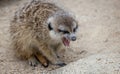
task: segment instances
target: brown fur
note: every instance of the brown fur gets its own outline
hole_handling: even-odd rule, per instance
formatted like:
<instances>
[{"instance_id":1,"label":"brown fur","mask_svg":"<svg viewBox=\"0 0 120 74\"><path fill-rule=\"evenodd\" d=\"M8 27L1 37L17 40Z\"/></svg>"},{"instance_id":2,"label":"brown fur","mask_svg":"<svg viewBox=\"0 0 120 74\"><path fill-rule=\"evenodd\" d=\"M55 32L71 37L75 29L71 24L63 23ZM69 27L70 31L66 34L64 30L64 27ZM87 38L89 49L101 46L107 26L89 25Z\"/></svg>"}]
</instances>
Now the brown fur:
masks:
<instances>
[{"instance_id":1,"label":"brown fur","mask_svg":"<svg viewBox=\"0 0 120 74\"><path fill-rule=\"evenodd\" d=\"M59 46L63 43L58 42L57 44L53 42L57 42L50 39L49 31L47 25L47 19L51 16L55 14L56 12L62 14L67 13L63 10L65 9L60 8L60 7L53 3L47 2L43 0L32 0L32 1L16 12L15 16L10 25L10 31L12 39L12 43L13 49L14 49L17 56L23 59L28 59L28 61L31 57L36 56L40 62L41 61L43 65L46 61L46 59L45 58L47 58L52 64L58 64L62 63L57 57L55 53L54 53L52 49L54 48L56 49L62 46ZM36 53L41 54L43 54L41 55L36 55ZM70 21L67 21L68 24L71 20L70 18ZM49 47L52 45L53 47L53 48ZM44 57L40 57L42 56L43 55L46 56ZM43 59L44 61L40 60ZM52 42L53 44L51 44Z\"/></svg>"}]
</instances>

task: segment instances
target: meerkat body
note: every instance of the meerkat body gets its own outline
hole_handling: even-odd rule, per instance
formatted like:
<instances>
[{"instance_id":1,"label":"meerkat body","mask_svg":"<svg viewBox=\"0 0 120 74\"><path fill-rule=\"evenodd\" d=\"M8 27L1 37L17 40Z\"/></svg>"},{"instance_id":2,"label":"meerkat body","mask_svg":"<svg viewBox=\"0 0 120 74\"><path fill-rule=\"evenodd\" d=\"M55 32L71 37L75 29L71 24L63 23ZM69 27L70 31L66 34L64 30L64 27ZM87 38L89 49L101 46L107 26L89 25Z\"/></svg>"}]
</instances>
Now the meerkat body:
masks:
<instances>
[{"instance_id":1,"label":"meerkat body","mask_svg":"<svg viewBox=\"0 0 120 74\"><path fill-rule=\"evenodd\" d=\"M14 49L17 56L23 59L25 59L29 60L29 63L34 66L36 65L36 61L35 57L37 57L40 62L45 66L47 66L48 65L47 60L54 64L62 66L66 64L58 59L56 54L54 51L61 48L63 44L61 37L61 32L59 35L58 30L58 28L60 28L64 29L64 27L57 24L62 24L64 25L64 23L68 23L69 25L65 25L66 27L68 26L68 28L74 27L77 29L76 25L77 23L71 15L63 9L58 6L55 4L46 0L32 0L32 1L24 6L24 7L17 11L10 25L10 31L12 39L12 43L13 49ZM75 26L71 25L69 24L71 23L73 24L74 21ZM63 21L61 20L66 19ZM52 25L53 24L55 25ZM67 42L66 43L67 45Z\"/></svg>"}]
</instances>

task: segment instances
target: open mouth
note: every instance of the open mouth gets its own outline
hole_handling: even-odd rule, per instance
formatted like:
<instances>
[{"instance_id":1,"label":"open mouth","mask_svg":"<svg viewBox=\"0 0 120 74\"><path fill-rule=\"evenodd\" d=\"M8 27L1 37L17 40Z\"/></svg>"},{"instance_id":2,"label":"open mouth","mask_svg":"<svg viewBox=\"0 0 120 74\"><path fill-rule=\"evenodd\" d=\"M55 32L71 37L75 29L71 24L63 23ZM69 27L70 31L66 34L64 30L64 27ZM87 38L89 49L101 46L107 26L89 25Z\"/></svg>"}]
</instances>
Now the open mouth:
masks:
<instances>
[{"instance_id":1,"label":"open mouth","mask_svg":"<svg viewBox=\"0 0 120 74\"><path fill-rule=\"evenodd\" d=\"M69 46L70 44L70 42L67 38L63 37L62 42L63 40L63 44L66 46Z\"/></svg>"}]
</instances>

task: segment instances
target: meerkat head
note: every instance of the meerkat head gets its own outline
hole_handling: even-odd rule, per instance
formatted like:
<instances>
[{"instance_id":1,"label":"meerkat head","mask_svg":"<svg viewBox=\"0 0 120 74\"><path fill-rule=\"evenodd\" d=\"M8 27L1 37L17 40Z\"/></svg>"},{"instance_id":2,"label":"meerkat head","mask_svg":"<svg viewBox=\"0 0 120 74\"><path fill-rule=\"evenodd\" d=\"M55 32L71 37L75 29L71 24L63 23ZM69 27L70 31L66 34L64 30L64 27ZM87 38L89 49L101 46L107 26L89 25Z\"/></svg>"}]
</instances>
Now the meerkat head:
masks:
<instances>
[{"instance_id":1,"label":"meerkat head","mask_svg":"<svg viewBox=\"0 0 120 74\"><path fill-rule=\"evenodd\" d=\"M78 24L76 20L69 14L56 14L50 17L49 18L47 22L48 28L50 33L49 33L51 38L57 41L62 41L65 46L69 46L70 42L70 41L74 41L78 38L76 36L76 32L78 28Z\"/></svg>"}]
</instances>

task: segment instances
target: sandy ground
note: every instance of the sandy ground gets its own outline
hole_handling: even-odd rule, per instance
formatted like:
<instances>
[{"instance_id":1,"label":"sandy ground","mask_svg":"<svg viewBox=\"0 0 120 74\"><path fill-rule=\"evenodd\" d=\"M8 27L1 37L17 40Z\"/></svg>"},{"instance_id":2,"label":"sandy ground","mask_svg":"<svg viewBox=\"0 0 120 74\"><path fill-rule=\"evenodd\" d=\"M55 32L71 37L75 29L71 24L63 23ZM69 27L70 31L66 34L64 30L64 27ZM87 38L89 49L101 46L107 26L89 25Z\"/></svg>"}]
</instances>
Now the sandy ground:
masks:
<instances>
[{"instance_id":1,"label":"sandy ground","mask_svg":"<svg viewBox=\"0 0 120 74\"><path fill-rule=\"evenodd\" d=\"M0 74L47 74L45 73L52 74L100 74L120 74L120 1L118 0L70 0L60 0L61 3L75 14L79 22L78 39L76 42L72 42L69 50L66 50L64 57L60 57L68 64L66 67L61 68L51 65L47 68L42 67L40 63L35 69L34 69L28 65L26 61L22 61L16 58L10 46L9 26L10 22L10 21L16 10L17 9L23 4L30 0L0 0ZM56 68L58 69L56 70L52 70ZM95 61L97 60L98 62Z\"/></svg>"}]
</instances>

